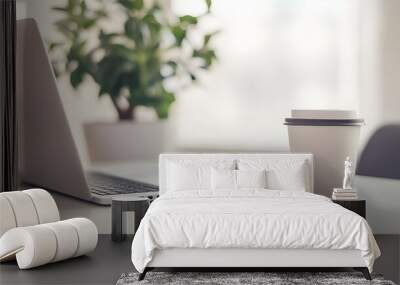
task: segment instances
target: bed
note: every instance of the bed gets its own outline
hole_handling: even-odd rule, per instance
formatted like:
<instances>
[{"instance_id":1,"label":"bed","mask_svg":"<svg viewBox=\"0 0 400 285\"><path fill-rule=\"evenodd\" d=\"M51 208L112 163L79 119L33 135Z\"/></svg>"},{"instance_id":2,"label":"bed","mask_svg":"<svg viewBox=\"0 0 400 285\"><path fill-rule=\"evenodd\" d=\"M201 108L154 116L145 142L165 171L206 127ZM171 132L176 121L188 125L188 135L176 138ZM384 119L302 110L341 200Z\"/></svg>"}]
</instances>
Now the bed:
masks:
<instances>
[{"instance_id":1,"label":"bed","mask_svg":"<svg viewBox=\"0 0 400 285\"><path fill-rule=\"evenodd\" d=\"M143 279L147 271L154 268L213 267L256 268L285 267L351 267L362 271L366 278L370 280L374 261L379 256L380 252L367 222L360 216L332 202L329 198L313 194L313 154L161 154L159 162L160 197L151 204L136 233L132 245L132 261L136 269L141 273L138 279Z\"/></svg>"}]
</instances>

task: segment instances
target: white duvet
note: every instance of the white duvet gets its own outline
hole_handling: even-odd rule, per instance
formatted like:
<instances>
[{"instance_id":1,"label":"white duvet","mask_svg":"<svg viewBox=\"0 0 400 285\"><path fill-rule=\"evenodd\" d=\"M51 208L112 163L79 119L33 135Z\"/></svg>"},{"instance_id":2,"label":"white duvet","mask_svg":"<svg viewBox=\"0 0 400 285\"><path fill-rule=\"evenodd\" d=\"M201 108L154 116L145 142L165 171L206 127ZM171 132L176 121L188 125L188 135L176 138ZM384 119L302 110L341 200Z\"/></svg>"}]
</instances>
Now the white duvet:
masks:
<instances>
[{"instance_id":1,"label":"white duvet","mask_svg":"<svg viewBox=\"0 0 400 285\"><path fill-rule=\"evenodd\" d=\"M137 270L141 273L152 258L155 249L175 248L270 248L277 249L281 248L300 249L356 249L360 250L367 267L372 271L374 260L381 254L367 222L360 216L332 202L326 197L304 192L248 189L239 191L212 193L193 191L186 191L167 193L153 202L142 221L134 238L132 246L132 261Z\"/></svg>"}]
</instances>

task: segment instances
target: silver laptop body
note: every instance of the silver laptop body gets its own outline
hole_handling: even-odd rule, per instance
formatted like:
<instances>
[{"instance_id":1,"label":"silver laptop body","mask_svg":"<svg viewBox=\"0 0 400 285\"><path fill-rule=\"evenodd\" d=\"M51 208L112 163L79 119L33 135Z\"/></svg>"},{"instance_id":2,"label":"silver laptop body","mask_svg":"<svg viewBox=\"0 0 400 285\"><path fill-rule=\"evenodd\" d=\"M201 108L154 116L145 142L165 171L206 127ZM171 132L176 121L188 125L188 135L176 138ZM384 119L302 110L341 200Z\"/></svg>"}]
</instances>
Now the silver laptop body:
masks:
<instances>
[{"instance_id":1,"label":"silver laptop body","mask_svg":"<svg viewBox=\"0 0 400 285\"><path fill-rule=\"evenodd\" d=\"M110 205L112 197L124 193L128 195L149 196L153 197L158 194L157 186L121 178L117 178L116 183L111 182L116 178L105 174L93 174L87 175L84 171L63 107L57 88L56 81L46 50L45 46L36 23L32 18L17 21L17 98L19 122L19 147L21 182L38 186L99 204ZM96 177L101 179L96 182L104 185L96 185L100 187L94 189L88 182ZM107 190L108 184L112 185L112 191Z\"/></svg>"}]
</instances>

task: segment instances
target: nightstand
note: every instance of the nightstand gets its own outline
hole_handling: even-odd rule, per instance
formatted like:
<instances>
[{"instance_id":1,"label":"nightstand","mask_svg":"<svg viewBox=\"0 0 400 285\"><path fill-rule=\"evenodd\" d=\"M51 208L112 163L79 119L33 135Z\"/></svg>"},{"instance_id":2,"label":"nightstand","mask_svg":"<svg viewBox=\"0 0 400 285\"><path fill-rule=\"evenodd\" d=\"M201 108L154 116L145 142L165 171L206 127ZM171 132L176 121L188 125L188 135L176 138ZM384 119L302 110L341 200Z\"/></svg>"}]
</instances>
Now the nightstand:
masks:
<instances>
[{"instance_id":1,"label":"nightstand","mask_svg":"<svg viewBox=\"0 0 400 285\"><path fill-rule=\"evenodd\" d=\"M347 209L356 213L361 216L361 217L366 218L366 200L331 200L335 203L338 204Z\"/></svg>"},{"instance_id":2,"label":"nightstand","mask_svg":"<svg viewBox=\"0 0 400 285\"><path fill-rule=\"evenodd\" d=\"M126 239L126 234L123 234L123 213L127 211L135 211L135 232L139 226L141 220L144 216L150 204L151 199L147 197L139 197L135 196L131 197L128 195L120 195L122 196L117 196L112 199L112 240L120 242Z\"/></svg>"}]
</instances>

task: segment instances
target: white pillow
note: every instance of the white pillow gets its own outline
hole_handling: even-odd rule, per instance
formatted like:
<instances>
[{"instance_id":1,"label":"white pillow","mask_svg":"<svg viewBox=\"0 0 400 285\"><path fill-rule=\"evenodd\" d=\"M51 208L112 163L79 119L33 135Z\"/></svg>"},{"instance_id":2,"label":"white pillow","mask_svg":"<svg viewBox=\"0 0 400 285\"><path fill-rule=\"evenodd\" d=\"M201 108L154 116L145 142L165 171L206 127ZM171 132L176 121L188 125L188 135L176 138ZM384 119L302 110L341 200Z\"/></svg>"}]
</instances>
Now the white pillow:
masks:
<instances>
[{"instance_id":1,"label":"white pillow","mask_svg":"<svg viewBox=\"0 0 400 285\"><path fill-rule=\"evenodd\" d=\"M170 163L169 168L168 184L168 188L172 191L180 191L198 189L211 189L210 180L210 175L211 167L204 166L200 167L183 165L172 163Z\"/></svg>"},{"instance_id":2,"label":"white pillow","mask_svg":"<svg viewBox=\"0 0 400 285\"><path fill-rule=\"evenodd\" d=\"M211 173L211 189L215 190L222 189L228 189L233 190L231 189L236 189L236 170L232 170L218 169L212 168Z\"/></svg>"},{"instance_id":3,"label":"white pillow","mask_svg":"<svg viewBox=\"0 0 400 285\"><path fill-rule=\"evenodd\" d=\"M257 170L267 169L267 188L275 190L304 191L308 190L309 182L307 178L308 171L307 164L304 160L285 160L263 159L240 159L238 162L238 168L241 170Z\"/></svg>"},{"instance_id":4,"label":"white pillow","mask_svg":"<svg viewBox=\"0 0 400 285\"><path fill-rule=\"evenodd\" d=\"M211 171L211 188L214 190L226 189L235 190L243 188L266 188L267 182L266 170L234 170L214 169L214 167Z\"/></svg>"},{"instance_id":5,"label":"white pillow","mask_svg":"<svg viewBox=\"0 0 400 285\"><path fill-rule=\"evenodd\" d=\"M303 191L307 191L306 190L308 183L306 177L306 162L300 162L298 163L294 163L290 165L290 167L283 169L275 169L268 172L269 188L279 190Z\"/></svg>"},{"instance_id":6,"label":"white pillow","mask_svg":"<svg viewBox=\"0 0 400 285\"><path fill-rule=\"evenodd\" d=\"M220 169L234 169L236 164L235 159L210 159L188 158L186 159L174 159L166 162L166 191L168 192L190 190L211 190L211 168Z\"/></svg>"},{"instance_id":7,"label":"white pillow","mask_svg":"<svg viewBox=\"0 0 400 285\"><path fill-rule=\"evenodd\" d=\"M264 168L263 170L236 170L236 174L237 188L267 188L267 172Z\"/></svg>"}]
</instances>

